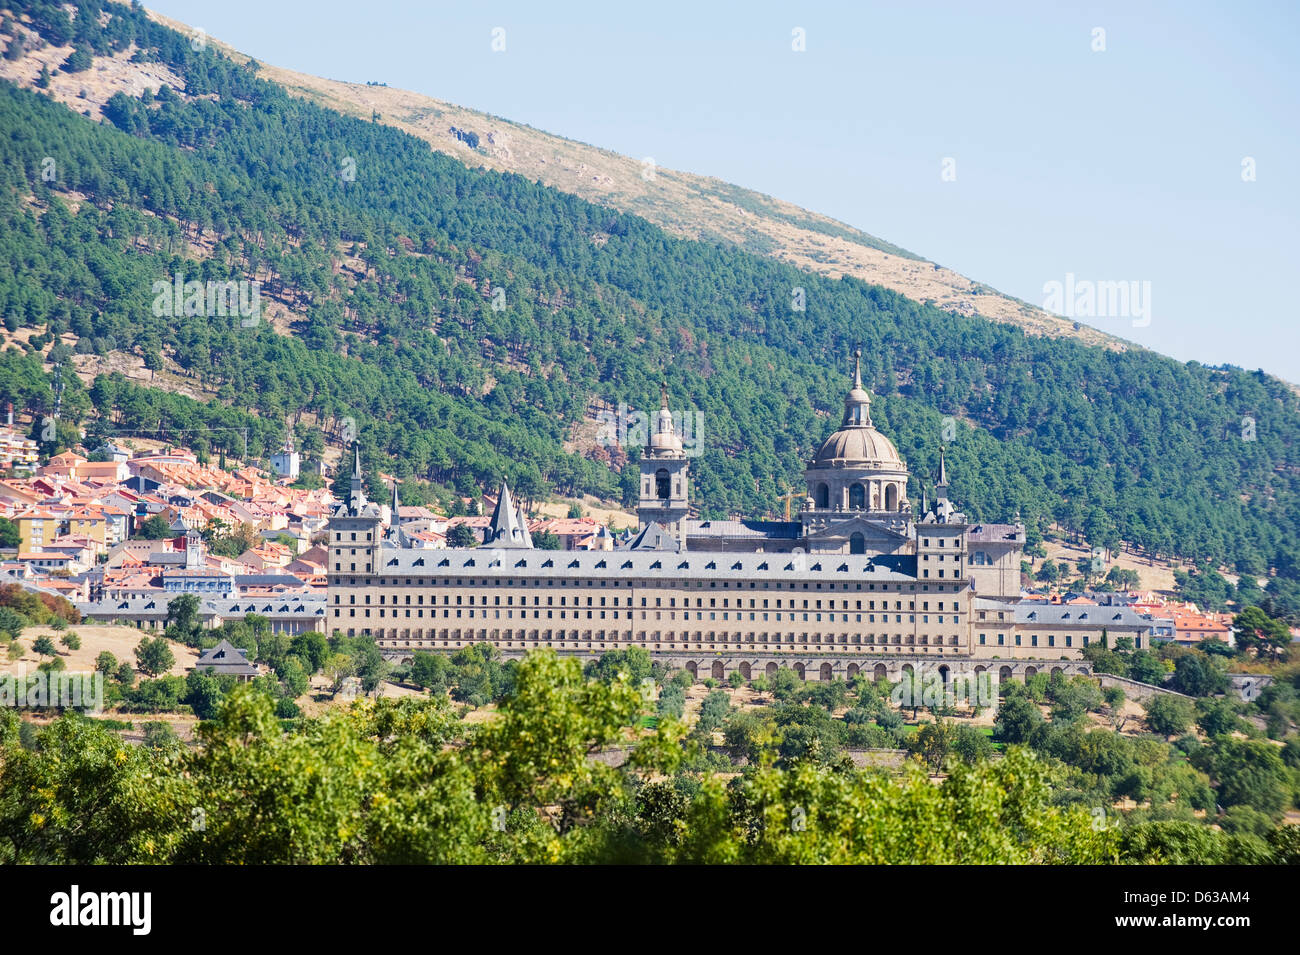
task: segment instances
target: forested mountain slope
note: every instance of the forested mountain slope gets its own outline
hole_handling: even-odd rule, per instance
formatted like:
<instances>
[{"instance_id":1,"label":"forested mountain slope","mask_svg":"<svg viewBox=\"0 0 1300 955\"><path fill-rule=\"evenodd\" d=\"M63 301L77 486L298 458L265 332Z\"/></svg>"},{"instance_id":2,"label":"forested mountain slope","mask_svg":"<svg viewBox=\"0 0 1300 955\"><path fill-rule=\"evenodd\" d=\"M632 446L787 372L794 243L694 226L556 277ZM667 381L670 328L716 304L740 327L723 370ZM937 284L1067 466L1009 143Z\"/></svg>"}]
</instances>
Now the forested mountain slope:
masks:
<instances>
[{"instance_id":1,"label":"forested mountain slope","mask_svg":"<svg viewBox=\"0 0 1300 955\"><path fill-rule=\"evenodd\" d=\"M654 165L652 174L643 157L630 157L430 97L376 83L347 83L262 64L259 73L294 94L345 114L375 120L413 134L469 166L512 172L611 208L641 216L676 236L730 244L832 277L846 275L884 286L915 300L965 315L978 315L1018 325L1032 333L1065 337L1121 349L1138 347L1092 327L1070 321L1004 294L851 226L784 201L717 179ZM150 10L152 19L190 35L194 29ZM250 59L210 38L238 63Z\"/></svg>"},{"instance_id":2,"label":"forested mountain slope","mask_svg":"<svg viewBox=\"0 0 1300 955\"><path fill-rule=\"evenodd\" d=\"M563 447L588 430L595 402L652 405L665 376L675 403L702 411L704 454L693 462L696 500L706 514L768 511L839 416L849 353L860 345L876 418L919 478L934 472L946 415L958 421L948 460L954 495L980 520L1021 516L1034 528L1055 520L1100 545L1126 539L1141 548L1296 579L1300 574L1297 397L1284 383L1262 374L1181 363L1143 350L1113 351L946 312L851 278L833 279L725 245L678 239L648 222L510 174L471 169L397 129L331 112L258 77L255 64L240 64L150 20L141 9L84 1L70 18L57 4L29 3L3 26L6 56L36 56L38 40L84 51L92 69L106 57L141 60L184 85L109 98L97 123L35 91L0 84L0 304L8 345L0 355L0 399L35 414L48 414L55 401L43 363L57 337L71 345L78 368L128 353L216 401L202 402L105 373L86 388L66 373L60 412L65 421L120 428L248 427L254 455L282 439L287 420L319 422L335 441L345 418L356 418L366 461L399 474L463 487L508 475L527 497L552 489L627 498L635 484L605 453L567 454ZM256 279L275 319L246 328L239 317L156 316L153 283L197 279ZM806 311L790 308L795 287L805 289ZM213 442L238 452L240 440L214 434Z\"/></svg>"}]
</instances>

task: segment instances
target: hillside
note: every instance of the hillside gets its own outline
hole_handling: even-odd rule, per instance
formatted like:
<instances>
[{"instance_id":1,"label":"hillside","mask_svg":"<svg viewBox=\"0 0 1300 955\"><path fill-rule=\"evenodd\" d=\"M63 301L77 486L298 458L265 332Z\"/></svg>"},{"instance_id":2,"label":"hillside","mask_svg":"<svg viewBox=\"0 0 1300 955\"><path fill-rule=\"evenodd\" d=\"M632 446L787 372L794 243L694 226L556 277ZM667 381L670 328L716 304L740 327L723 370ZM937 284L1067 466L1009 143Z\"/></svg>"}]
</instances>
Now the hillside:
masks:
<instances>
[{"instance_id":1,"label":"hillside","mask_svg":"<svg viewBox=\"0 0 1300 955\"><path fill-rule=\"evenodd\" d=\"M1174 555L1277 578L1271 588L1294 597L1300 574L1300 412L1294 391L1268 375L1177 362L1142 349L1114 350L932 307L856 277L819 275L731 244L678 238L647 220L511 173L470 167L402 130L328 110L266 78L267 69L202 48L132 8L85 0L71 17L63 6L40 1L4 21L0 119L0 395L29 420L59 410L61 435L129 430L163 438L181 429L212 428L207 449L239 451L230 429L249 428L249 453L261 456L292 428L303 444L339 446L355 432L375 490L380 469L420 486L464 493L508 477L526 500L557 493L627 503L634 495L637 446L604 446L593 437L599 410L654 402L665 377L675 406L701 412L703 453L692 462L695 501L706 516L769 513L840 414L849 353L861 346L874 419L910 464L918 501L946 442L953 494L978 521L1023 517L1033 539L1053 523L1101 547L1127 541L1145 554ZM160 314L155 289L180 279L257 282L263 311L254 323L199 309ZM790 289L806 288L807 311L790 309ZM56 402L51 374L57 356L65 390Z\"/></svg>"},{"instance_id":2,"label":"hillside","mask_svg":"<svg viewBox=\"0 0 1300 955\"><path fill-rule=\"evenodd\" d=\"M805 210L788 202L714 178L657 166L652 177L644 176L642 161L407 90L327 79L263 63L259 74L290 92L347 115L377 121L408 132L467 165L516 174L613 209L637 215L679 237L731 244L834 279L846 275L888 288L918 302L966 316L976 315L1016 325L1029 333L1071 338L1090 344L1119 349L1139 347L1094 328L1058 317L829 217ZM150 17L184 34L193 34L191 27L150 10ZM251 59L216 39L210 40L238 63ZM452 131L474 132L480 139L474 148ZM142 72L140 83L154 83L150 74Z\"/></svg>"}]
</instances>

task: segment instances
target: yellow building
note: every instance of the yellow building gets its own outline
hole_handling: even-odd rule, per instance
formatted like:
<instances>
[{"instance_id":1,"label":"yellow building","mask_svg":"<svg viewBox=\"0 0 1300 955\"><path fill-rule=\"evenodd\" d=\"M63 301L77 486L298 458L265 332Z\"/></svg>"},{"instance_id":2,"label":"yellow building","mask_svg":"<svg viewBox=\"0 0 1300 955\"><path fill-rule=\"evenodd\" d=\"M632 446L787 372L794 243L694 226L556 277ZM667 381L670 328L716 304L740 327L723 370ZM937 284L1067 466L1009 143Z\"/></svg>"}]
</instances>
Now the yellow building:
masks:
<instances>
[{"instance_id":1,"label":"yellow building","mask_svg":"<svg viewBox=\"0 0 1300 955\"><path fill-rule=\"evenodd\" d=\"M61 517L41 508L32 508L17 515L12 520L18 527L21 541L20 550L24 552L40 551L45 545L59 536Z\"/></svg>"}]
</instances>

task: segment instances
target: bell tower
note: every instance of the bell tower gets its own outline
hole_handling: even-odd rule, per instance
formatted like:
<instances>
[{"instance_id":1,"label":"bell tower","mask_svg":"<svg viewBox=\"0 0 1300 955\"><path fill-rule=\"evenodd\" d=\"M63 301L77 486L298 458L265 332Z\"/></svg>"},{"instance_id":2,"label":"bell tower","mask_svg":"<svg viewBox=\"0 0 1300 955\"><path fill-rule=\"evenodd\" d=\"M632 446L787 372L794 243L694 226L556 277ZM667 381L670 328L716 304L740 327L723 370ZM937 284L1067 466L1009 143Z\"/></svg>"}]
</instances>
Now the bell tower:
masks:
<instances>
[{"instance_id":1,"label":"bell tower","mask_svg":"<svg viewBox=\"0 0 1300 955\"><path fill-rule=\"evenodd\" d=\"M685 522L688 512L688 462L681 439L676 433L668 403L666 383L661 383L661 407L657 415L649 441L643 451L640 466L641 473L638 507L639 528L644 529L650 522L656 522L686 550Z\"/></svg>"}]
</instances>

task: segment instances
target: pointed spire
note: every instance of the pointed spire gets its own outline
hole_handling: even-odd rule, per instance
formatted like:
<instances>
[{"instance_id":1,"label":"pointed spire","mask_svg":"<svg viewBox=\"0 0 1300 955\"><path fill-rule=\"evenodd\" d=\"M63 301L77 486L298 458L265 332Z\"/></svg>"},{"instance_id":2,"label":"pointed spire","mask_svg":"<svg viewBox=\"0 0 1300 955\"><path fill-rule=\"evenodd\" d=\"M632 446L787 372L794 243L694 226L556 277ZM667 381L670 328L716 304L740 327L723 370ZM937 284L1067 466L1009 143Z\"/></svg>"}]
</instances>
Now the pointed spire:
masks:
<instances>
[{"instance_id":1,"label":"pointed spire","mask_svg":"<svg viewBox=\"0 0 1300 955\"><path fill-rule=\"evenodd\" d=\"M499 496L493 514L485 545L500 548L508 547L519 548L532 548L532 542L525 523L521 527L520 516L521 512L517 510L511 498L507 482L503 479Z\"/></svg>"},{"instance_id":2,"label":"pointed spire","mask_svg":"<svg viewBox=\"0 0 1300 955\"><path fill-rule=\"evenodd\" d=\"M939 474L936 483L936 488L948 488L948 481L946 471L945 448L941 445L940 453Z\"/></svg>"},{"instance_id":3,"label":"pointed spire","mask_svg":"<svg viewBox=\"0 0 1300 955\"><path fill-rule=\"evenodd\" d=\"M845 397L845 412L841 427L871 427L870 406L870 397L863 387L861 379L861 350L855 350L854 385Z\"/></svg>"},{"instance_id":4,"label":"pointed spire","mask_svg":"<svg viewBox=\"0 0 1300 955\"><path fill-rule=\"evenodd\" d=\"M661 410L668 410L668 393L666 380L661 380Z\"/></svg>"},{"instance_id":5,"label":"pointed spire","mask_svg":"<svg viewBox=\"0 0 1300 955\"><path fill-rule=\"evenodd\" d=\"M532 549L534 546L528 526L528 517L521 502L518 508L518 520L524 547Z\"/></svg>"},{"instance_id":6,"label":"pointed spire","mask_svg":"<svg viewBox=\"0 0 1300 955\"><path fill-rule=\"evenodd\" d=\"M406 534L401 528L399 495L398 490L398 481L394 477L391 510L391 520L385 538L392 545L404 548L411 545Z\"/></svg>"},{"instance_id":7,"label":"pointed spire","mask_svg":"<svg viewBox=\"0 0 1300 955\"><path fill-rule=\"evenodd\" d=\"M354 514L359 514L361 510L366 504L363 479L359 454L359 445L354 444L354 466L350 484L349 506Z\"/></svg>"},{"instance_id":8,"label":"pointed spire","mask_svg":"<svg viewBox=\"0 0 1300 955\"><path fill-rule=\"evenodd\" d=\"M508 487L508 482L503 479L492 517L492 526L495 530L504 520L508 520L513 511L513 504Z\"/></svg>"}]
</instances>

